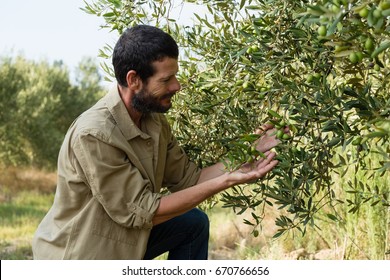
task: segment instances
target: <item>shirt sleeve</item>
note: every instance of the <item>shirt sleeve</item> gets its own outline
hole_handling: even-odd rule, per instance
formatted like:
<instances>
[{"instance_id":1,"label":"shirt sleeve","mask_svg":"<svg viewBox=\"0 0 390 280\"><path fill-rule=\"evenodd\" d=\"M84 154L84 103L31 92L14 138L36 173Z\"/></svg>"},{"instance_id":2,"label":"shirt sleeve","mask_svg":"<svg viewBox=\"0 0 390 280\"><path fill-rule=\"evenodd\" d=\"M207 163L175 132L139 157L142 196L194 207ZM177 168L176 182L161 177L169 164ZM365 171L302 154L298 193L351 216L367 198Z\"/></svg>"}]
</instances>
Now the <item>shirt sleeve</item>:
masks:
<instances>
[{"instance_id":1,"label":"shirt sleeve","mask_svg":"<svg viewBox=\"0 0 390 280\"><path fill-rule=\"evenodd\" d=\"M170 192L175 192L192 186L196 184L199 179L201 171L194 162L190 161L187 155L183 149L179 145L176 139L173 134L169 131L169 140L167 148L167 152L166 165L163 184L168 188Z\"/></svg>"},{"instance_id":2,"label":"shirt sleeve","mask_svg":"<svg viewBox=\"0 0 390 280\"><path fill-rule=\"evenodd\" d=\"M153 188L150 181L144 178L138 169L127 160L124 152L118 148L115 147L90 134L80 134L75 140L73 148L76 157L82 167L93 195L102 205L112 220L125 227L131 227L141 229L149 229L153 227L152 219L159 205L161 194L153 192Z\"/></svg>"}]
</instances>

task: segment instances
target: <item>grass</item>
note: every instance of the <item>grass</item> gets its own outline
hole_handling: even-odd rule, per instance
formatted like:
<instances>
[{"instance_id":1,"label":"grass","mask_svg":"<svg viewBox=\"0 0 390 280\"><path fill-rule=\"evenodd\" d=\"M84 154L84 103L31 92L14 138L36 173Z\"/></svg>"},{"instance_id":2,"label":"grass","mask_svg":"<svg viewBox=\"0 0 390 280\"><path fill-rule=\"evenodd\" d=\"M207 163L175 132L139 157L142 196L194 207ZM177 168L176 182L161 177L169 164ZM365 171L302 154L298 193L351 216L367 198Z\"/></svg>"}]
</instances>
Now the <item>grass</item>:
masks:
<instances>
[{"instance_id":1,"label":"grass","mask_svg":"<svg viewBox=\"0 0 390 280\"><path fill-rule=\"evenodd\" d=\"M38 225L49 208L52 202L54 196L55 178L55 174L30 168L26 169L10 167L9 168L3 167L0 172L0 259L4 260L8 259L17 260L32 259L31 242L32 237Z\"/></svg>"},{"instance_id":2,"label":"grass","mask_svg":"<svg viewBox=\"0 0 390 280\"><path fill-rule=\"evenodd\" d=\"M16 194L10 201L0 203L0 259L32 259L31 246L31 238L41 220L50 206L53 196L48 194L41 194L35 191L23 191Z\"/></svg>"}]
</instances>

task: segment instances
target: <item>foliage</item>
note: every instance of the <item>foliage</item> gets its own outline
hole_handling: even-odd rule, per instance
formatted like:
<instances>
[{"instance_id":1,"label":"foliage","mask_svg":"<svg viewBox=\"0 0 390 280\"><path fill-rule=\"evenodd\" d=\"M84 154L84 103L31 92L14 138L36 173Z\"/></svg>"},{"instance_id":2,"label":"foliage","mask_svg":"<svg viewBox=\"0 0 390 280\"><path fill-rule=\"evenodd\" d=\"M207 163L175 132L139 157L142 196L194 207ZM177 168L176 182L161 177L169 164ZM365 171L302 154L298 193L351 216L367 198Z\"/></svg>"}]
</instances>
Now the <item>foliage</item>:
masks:
<instances>
[{"instance_id":1,"label":"foliage","mask_svg":"<svg viewBox=\"0 0 390 280\"><path fill-rule=\"evenodd\" d=\"M81 62L77 70L77 80L72 85L68 69L60 62L56 62L51 65L44 61L38 62L29 61L22 57L1 57L0 62L0 160L3 164L19 165L34 165L40 167L55 168L58 153L64 134L73 120L84 110L93 104L102 93L99 83L101 79L95 63L91 59L86 59Z\"/></svg>"},{"instance_id":2,"label":"foliage","mask_svg":"<svg viewBox=\"0 0 390 280\"><path fill-rule=\"evenodd\" d=\"M386 0L347 0L297 1L263 0L219 1L215 0L183 1L160 0L156 1L98 0L86 2L84 11L105 18L103 27L121 33L125 27L140 23L154 24L171 33L183 51L179 77L183 87L169 116L178 138L193 159L202 167L221 159L229 159L229 168L236 168L239 164L259 155L250 151L254 138L252 132L259 123L272 122L278 129L288 124L292 133L291 137L278 133L282 143L277 147L280 163L271 176L250 186L238 186L223 194L221 199L226 207L232 207L239 214L248 209L252 210L252 219L244 221L254 226L254 235L264 216L265 204L277 206L282 212L275 222L279 228L277 237L293 227L304 233L307 225L315 226L315 216L320 210L326 212L328 220L338 222L341 218L336 209L338 204L346 204L351 213L357 213L363 203L389 207L388 173L390 168L389 148L390 124L389 73L390 21L390 2ZM353 195L347 198L334 191L335 176L343 177L351 169L367 178L381 177L380 185L367 183L357 176L348 178L348 188L343 191ZM194 24L181 24L171 11L178 6L187 9L192 5L203 6L206 14L193 14ZM365 159L374 154L381 155L380 165L367 165ZM112 47L106 45L101 55L109 58Z\"/></svg>"}]
</instances>

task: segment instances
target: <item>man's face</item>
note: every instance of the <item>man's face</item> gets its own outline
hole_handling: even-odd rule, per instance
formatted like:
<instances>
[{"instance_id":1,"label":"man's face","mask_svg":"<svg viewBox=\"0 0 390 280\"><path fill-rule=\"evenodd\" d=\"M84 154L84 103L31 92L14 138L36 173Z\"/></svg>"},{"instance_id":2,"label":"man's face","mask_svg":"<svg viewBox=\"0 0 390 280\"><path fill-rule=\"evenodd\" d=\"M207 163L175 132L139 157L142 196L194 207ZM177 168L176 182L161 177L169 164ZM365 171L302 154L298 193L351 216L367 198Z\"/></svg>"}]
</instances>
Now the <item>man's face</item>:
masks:
<instances>
[{"instance_id":1,"label":"man's face","mask_svg":"<svg viewBox=\"0 0 390 280\"><path fill-rule=\"evenodd\" d=\"M171 100L175 93L180 90L180 84L176 78L176 75L178 71L178 63L176 59L170 58L165 58L161 60L153 62L153 66L155 70L155 74L149 78L148 77L147 83L143 83L142 87L134 96L133 94L132 103L133 107L138 111L144 113L156 112L161 113L167 112L172 106Z\"/></svg>"}]
</instances>

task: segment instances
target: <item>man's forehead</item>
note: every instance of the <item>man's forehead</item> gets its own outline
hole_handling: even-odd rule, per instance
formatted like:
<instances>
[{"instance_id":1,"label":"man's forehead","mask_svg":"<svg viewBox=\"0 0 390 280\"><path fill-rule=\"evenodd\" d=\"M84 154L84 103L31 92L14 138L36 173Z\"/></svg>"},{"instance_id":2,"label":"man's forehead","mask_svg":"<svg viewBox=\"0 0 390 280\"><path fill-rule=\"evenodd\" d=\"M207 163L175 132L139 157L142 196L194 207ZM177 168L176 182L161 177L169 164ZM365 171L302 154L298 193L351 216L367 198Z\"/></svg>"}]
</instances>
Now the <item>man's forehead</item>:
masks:
<instances>
[{"instance_id":1,"label":"man's forehead","mask_svg":"<svg viewBox=\"0 0 390 280\"><path fill-rule=\"evenodd\" d=\"M179 66L178 64L178 60L174 58L167 57L163 58L163 59L155 61L152 63L156 73L164 75L165 74L169 74L166 72L169 72L173 74L176 74L178 71Z\"/></svg>"}]
</instances>

